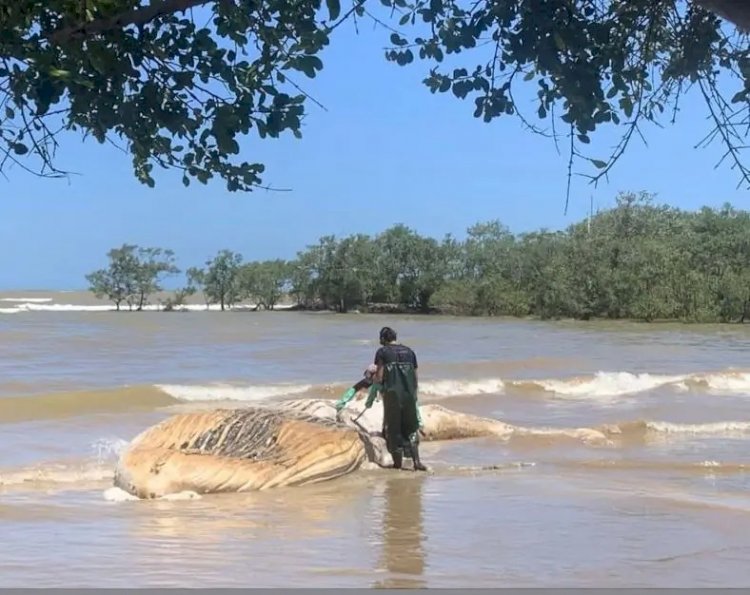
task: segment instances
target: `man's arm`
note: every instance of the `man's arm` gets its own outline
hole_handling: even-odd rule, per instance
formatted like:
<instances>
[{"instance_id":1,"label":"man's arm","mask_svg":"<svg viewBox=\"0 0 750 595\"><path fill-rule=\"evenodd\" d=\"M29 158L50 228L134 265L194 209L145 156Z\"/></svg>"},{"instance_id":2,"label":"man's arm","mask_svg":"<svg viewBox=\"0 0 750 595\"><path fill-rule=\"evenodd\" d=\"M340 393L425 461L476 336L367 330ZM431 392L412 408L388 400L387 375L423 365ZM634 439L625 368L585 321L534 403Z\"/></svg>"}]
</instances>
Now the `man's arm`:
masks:
<instances>
[{"instance_id":1,"label":"man's arm","mask_svg":"<svg viewBox=\"0 0 750 595\"><path fill-rule=\"evenodd\" d=\"M371 385L373 383L366 378L361 380L347 390L344 394L335 404L337 410L343 409L349 401L353 399L357 392Z\"/></svg>"},{"instance_id":2,"label":"man's arm","mask_svg":"<svg viewBox=\"0 0 750 595\"><path fill-rule=\"evenodd\" d=\"M416 391L415 396L415 406L419 429L423 433L422 429L424 424L421 414L418 397L418 388L419 384L418 373L418 362L416 354L412 349L412 360L414 368L415 387Z\"/></svg>"},{"instance_id":3,"label":"man's arm","mask_svg":"<svg viewBox=\"0 0 750 595\"><path fill-rule=\"evenodd\" d=\"M377 383L373 383L370 387L367 398L365 404L365 408L370 408L376 399L379 391L381 387L381 385Z\"/></svg>"},{"instance_id":4,"label":"man's arm","mask_svg":"<svg viewBox=\"0 0 750 595\"><path fill-rule=\"evenodd\" d=\"M334 405L337 411L343 409L349 401L351 401L356 394L355 386L348 389L341 398L334 403Z\"/></svg>"},{"instance_id":5,"label":"man's arm","mask_svg":"<svg viewBox=\"0 0 750 595\"><path fill-rule=\"evenodd\" d=\"M382 384L383 376L383 369L385 361L384 360L383 347L380 347L376 352L374 359L374 363L377 367L377 370L373 376L373 382L380 384Z\"/></svg>"},{"instance_id":6,"label":"man's arm","mask_svg":"<svg viewBox=\"0 0 750 595\"><path fill-rule=\"evenodd\" d=\"M372 383L370 379L364 378L351 387L357 392L363 389L369 387Z\"/></svg>"}]
</instances>

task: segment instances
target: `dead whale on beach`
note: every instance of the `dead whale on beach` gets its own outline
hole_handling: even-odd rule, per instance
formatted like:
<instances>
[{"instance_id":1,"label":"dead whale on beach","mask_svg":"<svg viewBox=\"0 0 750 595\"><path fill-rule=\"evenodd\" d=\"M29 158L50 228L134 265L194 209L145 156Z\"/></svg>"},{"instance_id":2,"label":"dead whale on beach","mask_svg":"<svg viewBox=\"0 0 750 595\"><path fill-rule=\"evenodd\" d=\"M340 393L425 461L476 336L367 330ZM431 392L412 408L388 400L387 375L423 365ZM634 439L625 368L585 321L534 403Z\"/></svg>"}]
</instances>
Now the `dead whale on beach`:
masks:
<instances>
[{"instance_id":1,"label":"dead whale on beach","mask_svg":"<svg viewBox=\"0 0 750 595\"><path fill-rule=\"evenodd\" d=\"M200 493L239 492L308 484L328 480L350 473L360 467L367 458L366 442L360 432L337 422L267 408L254 407L177 414L149 428L137 436L121 454L115 467L114 486L140 498L154 498L185 491Z\"/></svg>"},{"instance_id":2,"label":"dead whale on beach","mask_svg":"<svg viewBox=\"0 0 750 595\"><path fill-rule=\"evenodd\" d=\"M449 441L463 439L492 437L507 440L512 438L541 437L575 440L591 445L611 445L610 437L611 433L607 428L600 429L588 428L553 428L537 427L527 428L506 423L499 420L460 412L437 404L430 403L419 405L424 426L421 440L427 441ZM274 403L273 407L283 411L295 412L330 421L337 420L368 434L373 439L381 436L383 413L382 401L377 399L369 409L364 406L364 399L350 402L343 411L337 412L333 401L322 399L296 399Z\"/></svg>"},{"instance_id":3,"label":"dead whale on beach","mask_svg":"<svg viewBox=\"0 0 750 595\"><path fill-rule=\"evenodd\" d=\"M300 399L263 406L188 412L175 415L147 429L134 438L117 460L113 485L141 499L158 498L181 492L209 493L238 492L307 485L335 479L368 466L388 467L392 464L381 433L382 405L377 401L369 411L356 401L338 413L332 401L321 399ZM497 420L457 412L438 405L420 405L425 429L422 440L434 441L484 437L510 438L528 431ZM596 442L607 438L600 431L573 430L573 438Z\"/></svg>"}]
</instances>

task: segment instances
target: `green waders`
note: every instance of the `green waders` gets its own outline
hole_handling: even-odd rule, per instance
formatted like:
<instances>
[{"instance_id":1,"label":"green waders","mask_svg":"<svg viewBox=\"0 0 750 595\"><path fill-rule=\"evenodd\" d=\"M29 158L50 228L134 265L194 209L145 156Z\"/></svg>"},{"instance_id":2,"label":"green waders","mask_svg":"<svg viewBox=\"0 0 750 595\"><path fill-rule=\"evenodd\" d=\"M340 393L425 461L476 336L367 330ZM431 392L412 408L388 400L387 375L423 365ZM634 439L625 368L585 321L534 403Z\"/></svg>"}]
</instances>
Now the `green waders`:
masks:
<instances>
[{"instance_id":1,"label":"green waders","mask_svg":"<svg viewBox=\"0 0 750 595\"><path fill-rule=\"evenodd\" d=\"M385 365L382 386L384 414L383 423L383 435L386 441L387 448L393 459L395 469L401 468L404 451L408 449L414 462L414 470L426 470L421 463L418 450L420 419L417 402L417 382L414 368L412 364L403 362L393 362Z\"/></svg>"}]
</instances>

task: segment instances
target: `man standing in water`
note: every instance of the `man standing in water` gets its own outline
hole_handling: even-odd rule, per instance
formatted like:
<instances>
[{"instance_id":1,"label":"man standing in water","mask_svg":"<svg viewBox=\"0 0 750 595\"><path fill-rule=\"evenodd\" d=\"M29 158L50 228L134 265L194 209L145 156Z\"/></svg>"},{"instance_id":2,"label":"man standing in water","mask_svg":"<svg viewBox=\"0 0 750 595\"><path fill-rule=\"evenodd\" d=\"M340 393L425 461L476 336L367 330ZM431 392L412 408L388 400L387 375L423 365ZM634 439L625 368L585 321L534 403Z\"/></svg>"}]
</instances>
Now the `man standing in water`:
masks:
<instances>
[{"instance_id":1,"label":"man standing in water","mask_svg":"<svg viewBox=\"0 0 750 595\"><path fill-rule=\"evenodd\" d=\"M397 343L397 333L389 327L383 327L380 332L379 339L381 346L375 354L374 363L378 367L373 379L381 385L384 412L383 433L388 450L393 460L394 468L398 469L402 467L404 444L410 445L415 470L426 471L426 467L420 461L418 447L421 422L418 409L417 398L418 381L417 372L418 367L416 353L407 346Z\"/></svg>"}]
</instances>

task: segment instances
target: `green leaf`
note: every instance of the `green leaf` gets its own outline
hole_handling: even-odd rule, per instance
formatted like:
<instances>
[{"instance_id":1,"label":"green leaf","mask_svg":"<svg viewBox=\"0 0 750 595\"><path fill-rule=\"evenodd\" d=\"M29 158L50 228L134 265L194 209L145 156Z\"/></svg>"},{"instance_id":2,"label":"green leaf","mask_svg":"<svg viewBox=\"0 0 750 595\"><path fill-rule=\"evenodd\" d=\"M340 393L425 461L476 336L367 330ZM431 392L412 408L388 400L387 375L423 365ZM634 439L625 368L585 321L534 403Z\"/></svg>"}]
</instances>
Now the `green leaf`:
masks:
<instances>
[{"instance_id":1,"label":"green leaf","mask_svg":"<svg viewBox=\"0 0 750 595\"><path fill-rule=\"evenodd\" d=\"M106 54L98 48L95 48L87 54L90 63L99 74L106 75L109 70L109 65Z\"/></svg>"},{"instance_id":2,"label":"green leaf","mask_svg":"<svg viewBox=\"0 0 750 595\"><path fill-rule=\"evenodd\" d=\"M631 117L633 110L633 106L632 102L630 98L626 96L621 99L620 105L624 112L627 117Z\"/></svg>"},{"instance_id":3,"label":"green leaf","mask_svg":"<svg viewBox=\"0 0 750 595\"><path fill-rule=\"evenodd\" d=\"M63 70L55 68L53 68L49 70L50 77L51 76L55 78L65 78L69 77L71 73L67 70Z\"/></svg>"},{"instance_id":4,"label":"green leaf","mask_svg":"<svg viewBox=\"0 0 750 595\"><path fill-rule=\"evenodd\" d=\"M390 41L395 45L400 46L404 46L408 44L408 42L397 34L393 32L390 36Z\"/></svg>"},{"instance_id":5,"label":"green leaf","mask_svg":"<svg viewBox=\"0 0 750 595\"><path fill-rule=\"evenodd\" d=\"M310 78L314 78L316 73L316 69L318 70L322 69L322 61L317 56L308 55L299 57L296 61L296 68L304 73Z\"/></svg>"},{"instance_id":6,"label":"green leaf","mask_svg":"<svg viewBox=\"0 0 750 595\"><path fill-rule=\"evenodd\" d=\"M335 20L339 18L340 12L340 0L326 0L326 4L329 12L330 20Z\"/></svg>"},{"instance_id":7,"label":"green leaf","mask_svg":"<svg viewBox=\"0 0 750 595\"><path fill-rule=\"evenodd\" d=\"M554 31L553 33L553 37L555 45L560 51L564 51L566 47L565 43L558 31Z\"/></svg>"}]
</instances>

